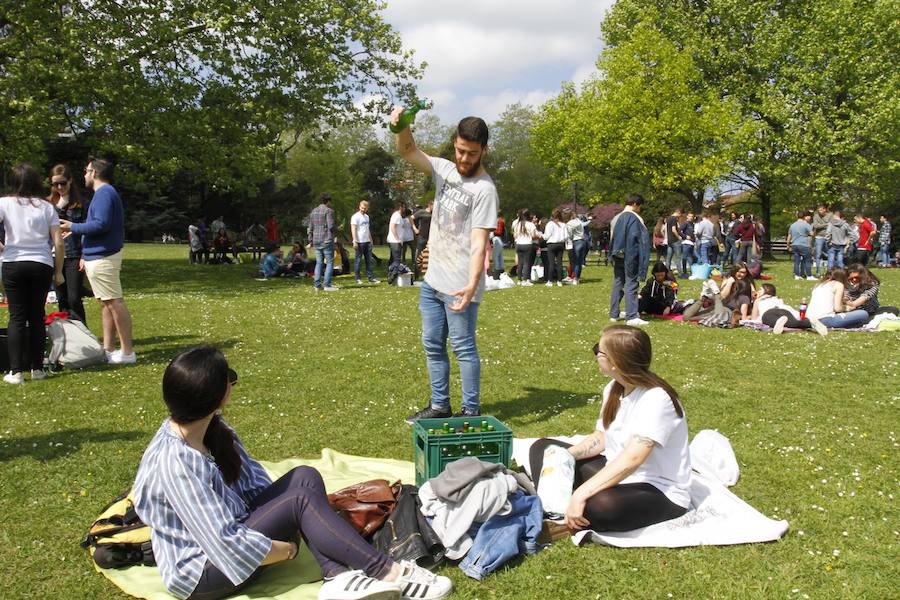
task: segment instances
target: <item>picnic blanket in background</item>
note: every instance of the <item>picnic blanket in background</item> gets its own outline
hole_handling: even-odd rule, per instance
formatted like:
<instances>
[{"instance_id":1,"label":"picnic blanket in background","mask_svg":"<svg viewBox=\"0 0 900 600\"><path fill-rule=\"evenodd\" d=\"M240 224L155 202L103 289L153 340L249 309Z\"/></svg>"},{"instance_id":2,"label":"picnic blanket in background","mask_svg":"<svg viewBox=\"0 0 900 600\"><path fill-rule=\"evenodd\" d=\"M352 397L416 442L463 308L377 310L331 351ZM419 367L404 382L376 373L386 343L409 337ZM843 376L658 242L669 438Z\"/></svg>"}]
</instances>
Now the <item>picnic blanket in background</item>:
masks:
<instances>
[{"instance_id":1,"label":"picnic blanket in background","mask_svg":"<svg viewBox=\"0 0 900 600\"><path fill-rule=\"evenodd\" d=\"M727 545L775 541L784 536L790 526L787 521L770 519L739 498L714 478L694 471L692 475L690 510L682 517L636 530L624 532L599 532L588 530L580 531L572 536L572 542L578 545L590 542L619 547L665 547L672 548L707 545ZM513 443L513 457L519 465L528 466L528 451L537 438L524 439L515 439ZM585 436L550 436L573 445L582 440Z\"/></svg>"},{"instance_id":2,"label":"picnic blanket in background","mask_svg":"<svg viewBox=\"0 0 900 600\"><path fill-rule=\"evenodd\" d=\"M313 466L322 473L328 493L356 483L379 478L387 479L392 483L398 479L406 483L413 483L415 478L413 462L389 459L369 458L342 454L330 449L323 449L321 459L289 459L276 463L261 461L262 465L274 480L295 467L305 465ZM302 545L296 559L268 567L261 576L241 594L232 598L246 600L252 598L256 600L316 600L320 586L321 573L318 565L306 546ZM170 600L174 598L165 589L157 567L134 566L126 569L97 569L125 593L132 596L149 600Z\"/></svg>"}]
</instances>

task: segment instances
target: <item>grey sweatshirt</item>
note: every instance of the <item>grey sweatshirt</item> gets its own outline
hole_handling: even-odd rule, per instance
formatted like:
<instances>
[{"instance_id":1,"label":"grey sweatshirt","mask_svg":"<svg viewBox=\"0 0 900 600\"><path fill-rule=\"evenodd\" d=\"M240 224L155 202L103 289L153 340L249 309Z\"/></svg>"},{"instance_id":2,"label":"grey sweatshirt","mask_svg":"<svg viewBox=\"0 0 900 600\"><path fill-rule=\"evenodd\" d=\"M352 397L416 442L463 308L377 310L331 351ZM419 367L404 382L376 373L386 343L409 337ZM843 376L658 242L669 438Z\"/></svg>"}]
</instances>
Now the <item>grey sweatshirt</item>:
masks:
<instances>
[{"instance_id":1,"label":"grey sweatshirt","mask_svg":"<svg viewBox=\"0 0 900 600\"><path fill-rule=\"evenodd\" d=\"M851 230L847 222L842 219L833 217L830 222L826 230L826 238L834 245L841 246L845 246L851 242Z\"/></svg>"}]
</instances>

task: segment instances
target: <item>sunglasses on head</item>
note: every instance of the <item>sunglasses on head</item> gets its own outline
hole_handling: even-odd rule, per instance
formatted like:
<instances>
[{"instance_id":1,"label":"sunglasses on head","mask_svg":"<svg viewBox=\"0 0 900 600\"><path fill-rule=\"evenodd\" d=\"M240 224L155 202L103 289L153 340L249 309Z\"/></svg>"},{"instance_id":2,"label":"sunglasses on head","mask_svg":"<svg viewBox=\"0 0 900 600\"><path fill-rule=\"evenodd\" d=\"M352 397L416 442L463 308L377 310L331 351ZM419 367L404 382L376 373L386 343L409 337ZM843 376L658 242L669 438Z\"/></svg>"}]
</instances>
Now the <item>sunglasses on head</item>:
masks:
<instances>
[{"instance_id":1,"label":"sunglasses on head","mask_svg":"<svg viewBox=\"0 0 900 600\"><path fill-rule=\"evenodd\" d=\"M228 368L227 372L228 374L228 381L231 386L237 385L238 379L238 375L234 369Z\"/></svg>"}]
</instances>

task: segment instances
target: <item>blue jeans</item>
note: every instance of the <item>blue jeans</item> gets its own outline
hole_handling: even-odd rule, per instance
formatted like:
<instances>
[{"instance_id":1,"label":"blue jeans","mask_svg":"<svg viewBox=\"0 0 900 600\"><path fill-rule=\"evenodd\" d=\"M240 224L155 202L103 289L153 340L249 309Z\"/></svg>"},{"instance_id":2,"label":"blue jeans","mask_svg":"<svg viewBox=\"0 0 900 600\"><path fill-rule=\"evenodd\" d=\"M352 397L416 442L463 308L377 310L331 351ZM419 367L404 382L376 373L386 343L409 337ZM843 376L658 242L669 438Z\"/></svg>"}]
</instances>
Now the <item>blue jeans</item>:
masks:
<instances>
[{"instance_id":1,"label":"blue jeans","mask_svg":"<svg viewBox=\"0 0 900 600\"><path fill-rule=\"evenodd\" d=\"M835 267L844 268L844 257L845 247L840 245L829 244L827 255L827 266L829 270Z\"/></svg>"},{"instance_id":2,"label":"blue jeans","mask_svg":"<svg viewBox=\"0 0 900 600\"><path fill-rule=\"evenodd\" d=\"M793 275L805 278L811 276L811 251L809 246L799 245L792 245L791 248L794 258Z\"/></svg>"},{"instance_id":3,"label":"blue jeans","mask_svg":"<svg viewBox=\"0 0 900 600\"><path fill-rule=\"evenodd\" d=\"M827 241L824 237L818 236L815 238L814 253L812 262L817 276L823 271L826 264L826 249Z\"/></svg>"},{"instance_id":4,"label":"blue jeans","mask_svg":"<svg viewBox=\"0 0 900 600\"><path fill-rule=\"evenodd\" d=\"M735 238L729 235L725 237L725 251L724 256L721 261L722 265L730 264L733 260L736 253L735 242Z\"/></svg>"},{"instance_id":5,"label":"blue jeans","mask_svg":"<svg viewBox=\"0 0 900 600\"><path fill-rule=\"evenodd\" d=\"M868 322L871 318L867 311L860 309L856 309L851 311L843 313L838 313L832 316L820 318L819 321L829 328L853 328L858 327Z\"/></svg>"},{"instance_id":6,"label":"blue jeans","mask_svg":"<svg viewBox=\"0 0 900 600\"><path fill-rule=\"evenodd\" d=\"M582 270L584 266L588 250L588 246L586 240L573 240L573 248L576 259L573 268L573 275L574 279L580 279Z\"/></svg>"},{"instance_id":7,"label":"blue jeans","mask_svg":"<svg viewBox=\"0 0 900 600\"><path fill-rule=\"evenodd\" d=\"M543 508L538 496L527 496L518 491L510 496L511 512L505 515L495 515L482 524L475 523L470 530L477 529L471 549L459 565L465 574L477 580L482 580L486 576L502 567L508 560L522 553L532 554L538 550L537 538L542 528Z\"/></svg>"},{"instance_id":8,"label":"blue jeans","mask_svg":"<svg viewBox=\"0 0 900 600\"><path fill-rule=\"evenodd\" d=\"M880 259L881 265L887 267L891 266L890 249L889 243L882 243L879 250Z\"/></svg>"},{"instance_id":9,"label":"blue jeans","mask_svg":"<svg viewBox=\"0 0 900 600\"><path fill-rule=\"evenodd\" d=\"M710 257L710 249L713 243L714 242L709 241L699 242L698 249L699 263L704 264L711 264Z\"/></svg>"},{"instance_id":10,"label":"blue jeans","mask_svg":"<svg viewBox=\"0 0 900 600\"><path fill-rule=\"evenodd\" d=\"M630 320L639 316L638 292L640 283L639 265L633 262L628 264L623 258L613 258L614 278L610 300L610 318L618 318L620 314L620 304L624 296L625 304L625 319Z\"/></svg>"},{"instance_id":11,"label":"blue jeans","mask_svg":"<svg viewBox=\"0 0 900 600\"><path fill-rule=\"evenodd\" d=\"M682 244L682 259L680 269L680 274L687 276L691 275L691 266L694 261L694 246L689 244L687 245Z\"/></svg>"},{"instance_id":12,"label":"blue jeans","mask_svg":"<svg viewBox=\"0 0 900 600\"><path fill-rule=\"evenodd\" d=\"M332 282L333 270L334 246L333 241L315 245L316 263L313 283L315 288L321 288L321 282L323 263L325 266L324 287L330 287Z\"/></svg>"},{"instance_id":13,"label":"blue jeans","mask_svg":"<svg viewBox=\"0 0 900 600\"><path fill-rule=\"evenodd\" d=\"M371 267L372 259L372 242L359 242L357 244L355 256L355 278L360 280L360 268L362 259L364 258L367 277L371 281L374 277Z\"/></svg>"},{"instance_id":14,"label":"blue jeans","mask_svg":"<svg viewBox=\"0 0 900 600\"><path fill-rule=\"evenodd\" d=\"M448 337L459 366L462 383L462 408L468 412L480 412L480 359L477 351L475 339L477 321L478 303L473 302L461 312L452 311L449 306L455 299L432 288L427 282L423 282L420 291L419 309L422 317L422 341L425 354L431 389L430 403L432 408L443 411L450 411L449 386L450 364L447 348Z\"/></svg>"},{"instance_id":15,"label":"blue jeans","mask_svg":"<svg viewBox=\"0 0 900 600\"><path fill-rule=\"evenodd\" d=\"M669 244L667 248L666 267L671 270L673 256L675 260L675 269L678 270L682 260L682 241L674 241Z\"/></svg>"}]
</instances>

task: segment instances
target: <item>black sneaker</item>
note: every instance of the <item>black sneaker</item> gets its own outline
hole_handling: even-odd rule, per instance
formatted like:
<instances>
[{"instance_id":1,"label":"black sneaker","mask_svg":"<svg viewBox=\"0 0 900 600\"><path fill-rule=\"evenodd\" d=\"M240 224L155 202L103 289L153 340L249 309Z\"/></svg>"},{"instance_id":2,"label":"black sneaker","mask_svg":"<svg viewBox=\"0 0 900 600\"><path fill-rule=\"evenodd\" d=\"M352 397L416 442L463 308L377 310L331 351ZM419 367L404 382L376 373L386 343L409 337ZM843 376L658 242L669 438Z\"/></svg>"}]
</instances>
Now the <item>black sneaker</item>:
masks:
<instances>
[{"instance_id":1,"label":"black sneaker","mask_svg":"<svg viewBox=\"0 0 900 600\"><path fill-rule=\"evenodd\" d=\"M454 417L475 417L480 416L480 411L471 412L465 409L461 409L460 411L451 415Z\"/></svg>"},{"instance_id":2,"label":"black sneaker","mask_svg":"<svg viewBox=\"0 0 900 600\"><path fill-rule=\"evenodd\" d=\"M420 419L435 418L450 418L452 415L450 410L442 411L434 408L430 405L410 416L405 419L406 423L411 424Z\"/></svg>"}]
</instances>

